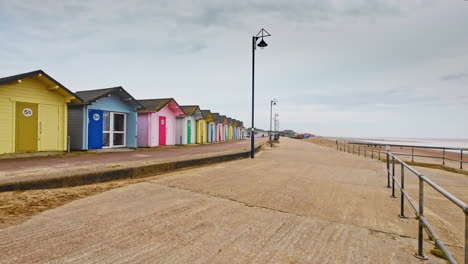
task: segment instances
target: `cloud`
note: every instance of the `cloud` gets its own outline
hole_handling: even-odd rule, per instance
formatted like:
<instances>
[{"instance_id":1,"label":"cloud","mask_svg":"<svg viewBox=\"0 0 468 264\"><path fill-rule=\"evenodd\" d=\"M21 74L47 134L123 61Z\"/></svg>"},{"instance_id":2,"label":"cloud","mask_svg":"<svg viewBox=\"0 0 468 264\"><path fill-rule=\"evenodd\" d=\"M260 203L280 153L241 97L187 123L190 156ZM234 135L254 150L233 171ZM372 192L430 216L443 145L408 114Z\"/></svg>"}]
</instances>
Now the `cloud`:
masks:
<instances>
[{"instance_id":1,"label":"cloud","mask_svg":"<svg viewBox=\"0 0 468 264\"><path fill-rule=\"evenodd\" d=\"M10 1L0 0L0 37L9 41L0 42L0 70L6 75L42 68L72 89L96 88L120 84L137 97L174 97L185 104L199 104L209 109L250 122L251 53L250 38L263 26L274 36L268 39L269 48L256 54L256 123L260 127L267 127L269 118L269 100L277 96L280 101L275 111L279 111L284 129L297 127L313 131L317 124L335 129L342 133L354 120L368 126L366 132L375 134L388 124L381 117L406 120L406 126L416 122L433 122L433 115L427 113L433 110L449 115L468 111L466 84L459 80L467 80L467 73L457 73L465 66L468 59L468 35L464 34L468 25L465 3L428 0L305 0L285 1L281 0L223 1L213 0L175 1L47 0L39 2L35 0ZM454 74L441 76L441 72ZM428 23L427 17L435 18Z\"/></svg>"},{"instance_id":2,"label":"cloud","mask_svg":"<svg viewBox=\"0 0 468 264\"><path fill-rule=\"evenodd\" d=\"M459 73L457 74L445 75L440 77L440 80L443 81L450 81L463 79L468 78L468 73Z\"/></svg>"}]
</instances>

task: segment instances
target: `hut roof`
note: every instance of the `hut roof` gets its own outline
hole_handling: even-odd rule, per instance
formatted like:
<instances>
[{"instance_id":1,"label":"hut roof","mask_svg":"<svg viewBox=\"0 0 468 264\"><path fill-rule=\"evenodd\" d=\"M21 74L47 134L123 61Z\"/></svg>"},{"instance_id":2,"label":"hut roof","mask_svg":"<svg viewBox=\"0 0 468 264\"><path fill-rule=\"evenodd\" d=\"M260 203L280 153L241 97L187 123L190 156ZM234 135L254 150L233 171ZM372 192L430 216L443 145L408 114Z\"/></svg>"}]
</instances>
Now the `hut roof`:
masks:
<instances>
[{"instance_id":1,"label":"hut roof","mask_svg":"<svg viewBox=\"0 0 468 264\"><path fill-rule=\"evenodd\" d=\"M187 105L185 106L180 106L183 111L185 114L186 115L190 116L194 114L199 107L198 105Z\"/></svg>"},{"instance_id":2,"label":"hut roof","mask_svg":"<svg viewBox=\"0 0 468 264\"><path fill-rule=\"evenodd\" d=\"M67 88L63 85L47 74L43 71L41 70L37 70L35 71L29 72L11 76L0 78L0 85L3 85L10 84L25 78L31 78L38 79L43 81L47 84L51 84L61 88L62 92L63 95L67 95L70 96L72 102L77 103L79 103L83 101L79 96L72 92ZM43 75L47 81L44 81L44 79L40 79Z\"/></svg>"},{"instance_id":3,"label":"hut roof","mask_svg":"<svg viewBox=\"0 0 468 264\"><path fill-rule=\"evenodd\" d=\"M123 88L120 86L117 87L106 88L82 91L75 92L81 98L82 98L84 104L89 104L98 100L99 99L106 97L112 94L114 94L120 97L125 101L132 105L136 106L140 108L144 107Z\"/></svg>"}]
</instances>

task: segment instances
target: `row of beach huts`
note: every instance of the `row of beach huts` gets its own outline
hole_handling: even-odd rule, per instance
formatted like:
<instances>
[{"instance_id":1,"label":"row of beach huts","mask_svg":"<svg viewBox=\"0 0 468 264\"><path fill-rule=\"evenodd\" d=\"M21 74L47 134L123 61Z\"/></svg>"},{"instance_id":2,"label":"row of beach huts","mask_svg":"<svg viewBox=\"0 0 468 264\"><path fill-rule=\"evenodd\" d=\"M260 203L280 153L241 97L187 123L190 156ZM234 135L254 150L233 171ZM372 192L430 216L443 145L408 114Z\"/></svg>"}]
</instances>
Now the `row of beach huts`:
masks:
<instances>
[{"instance_id":1,"label":"row of beach huts","mask_svg":"<svg viewBox=\"0 0 468 264\"><path fill-rule=\"evenodd\" d=\"M0 78L0 154L19 152L81 150L108 148L131 148L169 145L198 144L241 139L245 137L246 131L241 121L207 110L203 110L197 105L181 106L172 98L137 100L122 87L72 92L40 69L36 71Z\"/></svg>"}]
</instances>

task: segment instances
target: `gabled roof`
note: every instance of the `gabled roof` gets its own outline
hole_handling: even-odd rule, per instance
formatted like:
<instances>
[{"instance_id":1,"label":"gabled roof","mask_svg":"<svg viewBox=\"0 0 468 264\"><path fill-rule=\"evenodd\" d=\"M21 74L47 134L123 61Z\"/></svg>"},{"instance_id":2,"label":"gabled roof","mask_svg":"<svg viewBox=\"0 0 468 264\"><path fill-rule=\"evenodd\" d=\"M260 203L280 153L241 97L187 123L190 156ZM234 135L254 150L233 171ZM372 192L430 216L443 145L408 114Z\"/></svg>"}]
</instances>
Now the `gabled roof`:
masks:
<instances>
[{"instance_id":1,"label":"gabled roof","mask_svg":"<svg viewBox=\"0 0 468 264\"><path fill-rule=\"evenodd\" d=\"M202 115L204 119L208 122L213 122L213 117L212 119L211 111L209 110L201 110Z\"/></svg>"},{"instance_id":2,"label":"gabled roof","mask_svg":"<svg viewBox=\"0 0 468 264\"><path fill-rule=\"evenodd\" d=\"M62 89L66 94L70 95L71 99L72 102L76 102L77 103L82 101L82 99L74 93L50 76L43 71L41 70L37 70L35 71L29 72L11 76L0 78L0 85L4 85L13 83L22 79L29 78L33 78L37 79L42 77L43 75L50 82L54 85Z\"/></svg>"},{"instance_id":3,"label":"gabled roof","mask_svg":"<svg viewBox=\"0 0 468 264\"><path fill-rule=\"evenodd\" d=\"M176 101L172 98L162 98L160 99L148 99L140 100L142 99L137 100L145 109L149 110L153 110L158 111L168 104L173 100Z\"/></svg>"},{"instance_id":4,"label":"gabled roof","mask_svg":"<svg viewBox=\"0 0 468 264\"><path fill-rule=\"evenodd\" d=\"M198 105L186 105L184 106L180 106L183 111L186 114L184 115L190 116L194 114L199 107Z\"/></svg>"},{"instance_id":5,"label":"gabled roof","mask_svg":"<svg viewBox=\"0 0 468 264\"><path fill-rule=\"evenodd\" d=\"M165 107L167 104L174 111L178 112L179 116L184 116L184 112L183 111L177 102L172 98L161 98L159 99L153 99L137 100L144 108L144 110L139 110L139 112L151 112L158 111Z\"/></svg>"},{"instance_id":6,"label":"gabled roof","mask_svg":"<svg viewBox=\"0 0 468 264\"><path fill-rule=\"evenodd\" d=\"M221 120L219 113L211 113L212 115L212 119L213 117L214 122L219 123L223 122L219 120Z\"/></svg>"},{"instance_id":7,"label":"gabled roof","mask_svg":"<svg viewBox=\"0 0 468 264\"><path fill-rule=\"evenodd\" d=\"M225 115L220 115L219 118L220 118L220 122L223 123L226 121L227 123L227 119Z\"/></svg>"},{"instance_id":8,"label":"gabled roof","mask_svg":"<svg viewBox=\"0 0 468 264\"><path fill-rule=\"evenodd\" d=\"M144 107L123 88L120 86L116 87L97 89L93 90L79 91L75 93L80 96L83 100L84 105L85 104L90 104L97 101L97 100L108 96L112 94L113 94L120 97L125 100L130 104L139 107L140 109Z\"/></svg>"},{"instance_id":9,"label":"gabled roof","mask_svg":"<svg viewBox=\"0 0 468 264\"><path fill-rule=\"evenodd\" d=\"M211 113L210 110L201 110L203 116L205 119L208 115L209 114Z\"/></svg>"}]
</instances>

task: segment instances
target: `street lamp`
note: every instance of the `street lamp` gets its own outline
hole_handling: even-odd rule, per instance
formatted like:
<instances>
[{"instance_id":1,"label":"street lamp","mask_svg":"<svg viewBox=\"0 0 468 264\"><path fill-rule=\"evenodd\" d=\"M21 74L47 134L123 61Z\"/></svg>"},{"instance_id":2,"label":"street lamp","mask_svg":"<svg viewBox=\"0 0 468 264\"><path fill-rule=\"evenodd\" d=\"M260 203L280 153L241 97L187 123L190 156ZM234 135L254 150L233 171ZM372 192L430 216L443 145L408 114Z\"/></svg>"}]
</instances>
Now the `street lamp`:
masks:
<instances>
[{"instance_id":1,"label":"street lamp","mask_svg":"<svg viewBox=\"0 0 468 264\"><path fill-rule=\"evenodd\" d=\"M262 28L257 35L252 37L252 106L251 137L251 157L253 160L255 151L254 140L254 86L255 66L255 51L257 46L261 48L262 49L269 45L264 41L264 38L267 37L271 36L266 30ZM261 39L261 40L257 45L257 40Z\"/></svg>"},{"instance_id":2,"label":"street lamp","mask_svg":"<svg viewBox=\"0 0 468 264\"><path fill-rule=\"evenodd\" d=\"M270 105L270 129L269 138L270 142L270 146L271 148L273 144L272 139L272 106L277 104L277 99L272 99Z\"/></svg>"},{"instance_id":3,"label":"street lamp","mask_svg":"<svg viewBox=\"0 0 468 264\"><path fill-rule=\"evenodd\" d=\"M278 116L279 116L277 112L274 117L274 131L276 132L278 129L278 122L279 124Z\"/></svg>"}]
</instances>

